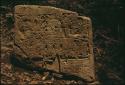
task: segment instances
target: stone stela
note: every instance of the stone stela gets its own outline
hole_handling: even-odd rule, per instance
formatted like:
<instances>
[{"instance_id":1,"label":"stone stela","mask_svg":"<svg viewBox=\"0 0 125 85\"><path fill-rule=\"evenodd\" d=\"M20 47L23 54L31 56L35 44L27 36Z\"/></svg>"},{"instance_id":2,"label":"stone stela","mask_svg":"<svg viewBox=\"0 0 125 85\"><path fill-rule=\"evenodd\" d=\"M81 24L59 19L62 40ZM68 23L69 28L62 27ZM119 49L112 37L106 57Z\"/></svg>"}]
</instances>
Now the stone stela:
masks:
<instances>
[{"instance_id":1,"label":"stone stela","mask_svg":"<svg viewBox=\"0 0 125 85\"><path fill-rule=\"evenodd\" d=\"M16 44L14 48L15 53L22 56L27 58L28 57L32 60L38 59L35 63L44 68L50 69L58 72L62 72L67 73L81 77L89 81L93 81L95 79L94 58L93 54L92 37L92 26L90 18L82 16L80 16L75 12L70 11L58 8L47 6L27 5L16 5L15 8L14 16L15 20L15 32L14 41ZM52 63L48 64L48 63L44 66L41 61L49 61Z\"/></svg>"}]
</instances>

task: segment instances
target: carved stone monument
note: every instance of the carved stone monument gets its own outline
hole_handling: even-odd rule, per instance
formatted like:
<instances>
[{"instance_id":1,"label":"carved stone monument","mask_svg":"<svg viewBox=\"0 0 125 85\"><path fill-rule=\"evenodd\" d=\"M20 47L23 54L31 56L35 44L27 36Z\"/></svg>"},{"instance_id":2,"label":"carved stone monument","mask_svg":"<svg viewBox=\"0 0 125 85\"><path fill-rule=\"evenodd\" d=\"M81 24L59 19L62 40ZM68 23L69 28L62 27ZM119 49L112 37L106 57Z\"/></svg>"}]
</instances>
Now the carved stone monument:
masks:
<instances>
[{"instance_id":1,"label":"carved stone monument","mask_svg":"<svg viewBox=\"0 0 125 85\"><path fill-rule=\"evenodd\" d=\"M27 57L31 59L32 60L37 60L35 63L43 68L45 68L56 71L57 72L61 72L70 74L75 75L87 80L88 81L93 81L95 78L94 66L94 62L92 36L92 26L90 18L82 16L80 16L75 12L70 11L58 8L47 6L27 5L17 5L15 8L15 14L14 12L15 22L15 36L14 40L15 44L14 49L15 53L23 57L27 58ZM42 63L45 62L44 64Z\"/></svg>"}]
</instances>

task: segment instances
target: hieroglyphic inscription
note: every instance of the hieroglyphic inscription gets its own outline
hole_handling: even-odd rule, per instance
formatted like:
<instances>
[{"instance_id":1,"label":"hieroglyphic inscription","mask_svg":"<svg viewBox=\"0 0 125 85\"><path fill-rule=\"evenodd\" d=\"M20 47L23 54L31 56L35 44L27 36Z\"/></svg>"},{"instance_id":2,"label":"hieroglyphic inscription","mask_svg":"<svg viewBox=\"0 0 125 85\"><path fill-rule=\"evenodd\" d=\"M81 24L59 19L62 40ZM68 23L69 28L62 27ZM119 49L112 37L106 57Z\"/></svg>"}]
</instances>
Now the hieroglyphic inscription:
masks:
<instances>
[{"instance_id":1,"label":"hieroglyphic inscription","mask_svg":"<svg viewBox=\"0 0 125 85\"><path fill-rule=\"evenodd\" d=\"M15 37L15 42L25 52L22 52L19 48L15 46L15 53L20 54L20 55L32 58L35 57L54 58L58 55L61 59L60 63L61 65L61 71L74 74L79 75L82 77L86 76L90 77L90 80L94 79L93 59L92 48L92 37L91 20L88 18L80 16L79 17L77 13L65 10L52 7L44 6L24 5L20 5L15 7L15 30L16 28ZM54 70L58 70L57 64L59 64L55 61L56 62L52 65L48 66L48 68L50 68ZM86 69L90 70L86 74Z\"/></svg>"}]
</instances>

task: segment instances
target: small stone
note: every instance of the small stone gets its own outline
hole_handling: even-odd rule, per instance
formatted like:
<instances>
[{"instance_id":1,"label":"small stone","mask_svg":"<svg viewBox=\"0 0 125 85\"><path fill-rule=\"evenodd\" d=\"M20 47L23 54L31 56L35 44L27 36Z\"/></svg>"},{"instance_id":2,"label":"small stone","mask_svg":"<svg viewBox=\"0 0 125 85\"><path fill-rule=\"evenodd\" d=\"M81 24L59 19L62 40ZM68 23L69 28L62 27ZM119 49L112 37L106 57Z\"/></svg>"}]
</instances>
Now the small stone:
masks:
<instances>
[{"instance_id":1,"label":"small stone","mask_svg":"<svg viewBox=\"0 0 125 85\"><path fill-rule=\"evenodd\" d=\"M42 83L46 84L50 84L54 83L50 80L46 80L48 81L45 81Z\"/></svg>"},{"instance_id":2,"label":"small stone","mask_svg":"<svg viewBox=\"0 0 125 85\"><path fill-rule=\"evenodd\" d=\"M34 81L34 80L29 83L31 84L38 84L38 81Z\"/></svg>"}]
</instances>

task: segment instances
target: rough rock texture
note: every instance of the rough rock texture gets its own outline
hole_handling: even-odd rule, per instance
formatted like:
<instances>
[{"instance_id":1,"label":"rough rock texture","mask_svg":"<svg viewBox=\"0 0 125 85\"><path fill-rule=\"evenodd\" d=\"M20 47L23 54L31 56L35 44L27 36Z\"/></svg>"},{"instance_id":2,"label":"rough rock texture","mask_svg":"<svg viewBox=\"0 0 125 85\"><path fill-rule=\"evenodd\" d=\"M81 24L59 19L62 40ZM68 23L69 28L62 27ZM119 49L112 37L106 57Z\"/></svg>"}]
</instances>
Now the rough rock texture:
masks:
<instances>
[{"instance_id":1,"label":"rough rock texture","mask_svg":"<svg viewBox=\"0 0 125 85\"><path fill-rule=\"evenodd\" d=\"M63 85L67 84L67 85L71 84L84 85L89 85L90 83L93 85L97 85L94 83L92 83L95 79L94 64L92 42L92 32L91 21L88 17L78 16L78 14L74 12L61 9L47 6L22 5L19 5L15 7L14 18L15 22L13 26L13 18L9 15L14 15L10 13L4 13L0 16L1 22L1 27L0 31L1 37L1 83L4 84L44 84Z\"/></svg>"},{"instance_id":2,"label":"rough rock texture","mask_svg":"<svg viewBox=\"0 0 125 85\"><path fill-rule=\"evenodd\" d=\"M14 41L15 45L14 46L14 50L15 54L20 56L21 57L28 58L32 60L36 60L35 64L40 66L41 67L56 71L57 72L62 72L74 75L76 75L85 79L88 81L93 81L95 78L94 67L94 63L92 43L92 32L91 21L88 17L78 16L78 14L77 13L61 9L47 6L24 5L23 5L19 5L15 7L15 15L14 13L15 20L15 37Z\"/></svg>"}]
</instances>

